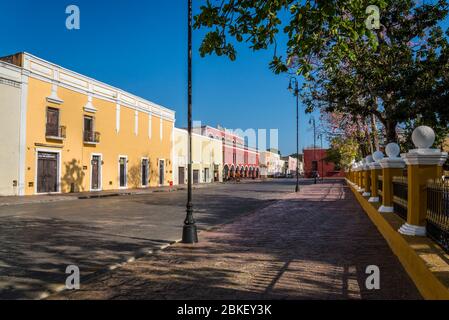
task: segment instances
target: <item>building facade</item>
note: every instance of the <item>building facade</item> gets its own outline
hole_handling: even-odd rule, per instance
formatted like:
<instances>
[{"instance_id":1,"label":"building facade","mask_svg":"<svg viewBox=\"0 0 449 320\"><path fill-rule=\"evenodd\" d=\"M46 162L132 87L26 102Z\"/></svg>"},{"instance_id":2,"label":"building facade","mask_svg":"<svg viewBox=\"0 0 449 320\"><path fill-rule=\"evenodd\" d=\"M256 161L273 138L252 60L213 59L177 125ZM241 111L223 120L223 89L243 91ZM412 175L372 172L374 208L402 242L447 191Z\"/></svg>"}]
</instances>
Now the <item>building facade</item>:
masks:
<instances>
[{"instance_id":1,"label":"building facade","mask_svg":"<svg viewBox=\"0 0 449 320\"><path fill-rule=\"evenodd\" d=\"M20 126L26 99L22 95L22 87L27 85L22 69L14 65L0 61L0 127L2 131L2 151L0 155L0 195L19 195L20 191L19 185L19 181L23 179L24 171L19 170L19 164L23 162L24 158L23 147L21 148L22 141L24 137Z\"/></svg>"},{"instance_id":2,"label":"building facade","mask_svg":"<svg viewBox=\"0 0 449 320\"><path fill-rule=\"evenodd\" d=\"M298 159L290 156L285 156L287 157L282 157L281 160L285 161L285 164L283 174L284 174L288 176L293 175L291 176L296 176L297 167ZM299 175L303 175L304 171L303 161L299 161Z\"/></svg>"},{"instance_id":3,"label":"building facade","mask_svg":"<svg viewBox=\"0 0 449 320\"><path fill-rule=\"evenodd\" d=\"M265 178L270 178L277 177L283 174L283 170L285 163L280 157L279 153L268 151L260 151L261 176Z\"/></svg>"},{"instance_id":4,"label":"building facade","mask_svg":"<svg viewBox=\"0 0 449 320\"><path fill-rule=\"evenodd\" d=\"M310 178L314 177L314 173L317 172L320 177L344 177L344 171L337 169L334 163L326 161L327 149L309 148L304 150L304 171L305 177Z\"/></svg>"},{"instance_id":5,"label":"building facade","mask_svg":"<svg viewBox=\"0 0 449 320\"><path fill-rule=\"evenodd\" d=\"M41 59L26 53L0 58L11 69L14 65L21 73L20 104L12 107L19 111L19 143L14 142L18 150L18 162L17 194L22 195L93 191L120 189L167 185L173 180L172 158L175 112L126 92ZM9 107L2 97L0 108L4 113ZM3 125L3 136L12 136ZM11 121L17 121L17 114L10 115ZM13 103L18 103L12 94Z\"/></svg>"},{"instance_id":6,"label":"building facade","mask_svg":"<svg viewBox=\"0 0 449 320\"><path fill-rule=\"evenodd\" d=\"M198 134L192 133L192 183L195 184L204 183L221 182L222 180L223 161L222 154L222 142L219 140ZM187 130L175 128L174 135L174 141L173 176L175 185L180 185L187 184L188 175L187 171L188 157L188 134Z\"/></svg>"},{"instance_id":7,"label":"building facade","mask_svg":"<svg viewBox=\"0 0 449 320\"><path fill-rule=\"evenodd\" d=\"M209 127L211 126L203 126L200 128L196 128L201 135L218 140L222 142L223 174L223 180L227 180L232 179L238 176L242 178L251 178L256 179L260 177L259 156L259 152L255 149L245 146L244 140L243 138L224 129Z\"/></svg>"}]
</instances>

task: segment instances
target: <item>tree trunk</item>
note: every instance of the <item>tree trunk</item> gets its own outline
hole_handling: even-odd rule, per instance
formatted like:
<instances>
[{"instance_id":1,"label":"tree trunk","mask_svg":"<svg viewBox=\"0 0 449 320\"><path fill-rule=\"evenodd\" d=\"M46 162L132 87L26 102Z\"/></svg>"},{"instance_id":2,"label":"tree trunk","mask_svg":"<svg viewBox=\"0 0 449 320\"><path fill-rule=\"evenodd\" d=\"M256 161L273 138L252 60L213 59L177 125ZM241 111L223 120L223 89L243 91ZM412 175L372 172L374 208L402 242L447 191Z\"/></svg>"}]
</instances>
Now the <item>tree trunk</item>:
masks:
<instances>
[{"instance_id":1,"label":"tree trunk","mask_svg":"<svg viewBox=\"0 0 449 320\"><path fill-rule=\"evenodd\" d=\"M368 126L366 122L366 119L363 119L363 123L365 131L365 136L369 144L369 149L371 152L371 154L373 154L375 150L374 149L373 143L370 132L369 131Z\"/></svg>"},{"instance_id":2,"label":"tree trunk","mask_svg":"<svg viewBox=\"0 0 449 320\"><path fill-rule=\"evenodd\" d=\"M386 136L387 143L398 142L396 130L397 122L393 121L389 121L387 120L385 124Z\"/></svg>"},{"instance_id":3,"label":"tree trunk","mask_svg":"<svg viewBox=\"0 0 449 320\"><path fill-rule=\"evenodd\" d=\"M379 151L380 149L379 139L378 134L376 122L376 118L374 114L372 114L371 117L371 128L374 141L374 143L376 151Z\"/></svg>"}]
</instances>

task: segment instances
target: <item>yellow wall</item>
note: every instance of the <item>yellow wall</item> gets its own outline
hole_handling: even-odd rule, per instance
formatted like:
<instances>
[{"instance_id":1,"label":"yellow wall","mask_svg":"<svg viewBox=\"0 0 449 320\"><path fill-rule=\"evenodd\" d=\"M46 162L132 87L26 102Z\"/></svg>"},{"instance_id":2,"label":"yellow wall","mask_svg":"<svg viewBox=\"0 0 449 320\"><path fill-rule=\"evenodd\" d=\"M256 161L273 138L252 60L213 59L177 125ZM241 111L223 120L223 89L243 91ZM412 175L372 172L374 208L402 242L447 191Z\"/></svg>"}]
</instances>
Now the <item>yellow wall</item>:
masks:
<instances>
[{"instance_id":1,"label":"yellow wall","mask_svg":"<svg viewBox=\"0 0 449 320\"><path fill-rule=\"evenodd\" d=\"M119 188L118 168L119 164L119 155L128 156L128 188L134 188L141 187L141 157L148 157L150 162L150 186L157 186L159 182L158 159L166 159L165 185L172 181L172 164L171 159L173 122L163 119L163 139L160 138L160 117L152 115L152 135L150 140L148 133L149 114L139 111L138 136L135 135L135 110L124 106L120 110L120 131L116 133L116 104L109 101L94 98L92 104L97 109L96 113L88 113L83 110L88 101L87 95L60 87L58 89L58 96L64 101L60 106L45 101L51 92L51 84L30 77L27 121L26 190L26 194L34 194L36 183L36 148L41 148L61 150L62 169L61 176L61 192L69 192L71 183L75 183L77 191L90 191L90 164L92 152L102 154L102 184L103 190L111 190ZM60 125L66 126L66 139L62 142L48 140L45 136L46 110L48 106L60 109ZM101 134L100 143L96 145L90 146L83 143L83 114L94 116L94 130ZM37 146L41 144L46 146Z\"/></svg>"}]
</instances>

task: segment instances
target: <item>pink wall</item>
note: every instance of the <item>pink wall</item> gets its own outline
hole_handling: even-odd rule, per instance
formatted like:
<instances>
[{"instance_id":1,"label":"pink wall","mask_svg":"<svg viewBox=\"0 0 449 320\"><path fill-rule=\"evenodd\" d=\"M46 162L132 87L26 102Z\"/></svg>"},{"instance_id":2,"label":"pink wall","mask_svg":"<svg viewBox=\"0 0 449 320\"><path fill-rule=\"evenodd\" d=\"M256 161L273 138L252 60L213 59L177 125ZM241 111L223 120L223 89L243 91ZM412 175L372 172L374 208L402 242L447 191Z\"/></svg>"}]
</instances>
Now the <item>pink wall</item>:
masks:
<instances>
[{"instance_id":1,"label":"pink wall","mask_svg":"<svg viewBox=\"0 0 449 320\"><path fill-rule=\"evenodd\" d=\"M306 177L311 178L313 173L312 166L312 161L317 161L318 170L320 177L340 177L344 176L344 171L335 171L335 164L331 162L327 162L324 160L322 160L326 158L326 149L315 149L315 151L312 149L305 149L304 152L304 169Z\"/></svg>"}]
</instances>

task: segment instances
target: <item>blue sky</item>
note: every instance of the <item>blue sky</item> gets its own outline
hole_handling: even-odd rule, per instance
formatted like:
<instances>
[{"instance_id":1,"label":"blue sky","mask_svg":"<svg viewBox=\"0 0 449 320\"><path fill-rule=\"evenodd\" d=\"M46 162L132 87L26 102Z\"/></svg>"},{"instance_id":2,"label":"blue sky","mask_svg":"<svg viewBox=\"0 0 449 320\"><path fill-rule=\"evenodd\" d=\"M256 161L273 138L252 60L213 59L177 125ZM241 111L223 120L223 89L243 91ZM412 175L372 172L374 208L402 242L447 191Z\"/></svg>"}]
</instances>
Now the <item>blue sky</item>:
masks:
<instances>
[{"instance_id":1,"label":"blue sky","mask_svg":"<svg viewBox=\"0 0 449 320\"><path fill-rule=\"evenodd\" d=\"M125 90L170 108L176 111L178 128L186 126L186 81L187 77L186 56L186 1L139 0L129 1L84 0L64 1L44 0L38 1L24 0L19 2L3 1L0 5L0 56L24 51ZM279 129L279 146L283 154L294 153L296 148L295 133L295 98L287 91L288 79L285 75L276 76L267 68L274 51L269 50L255 53L241 46L237 61L231 62L227 58L211 56L204 58L199 58L198 49L203 32L195 31L194 36L193 113L194 119L213 126L219 125L234 129ZM79 5L81 13L81 29L69 31L65 27L65 8L71 4ZM313 144L313 135L308 122L310 115L305 115L302 107L300 128L301 146ZM194 1L196 13L201 1Z\"/></svg>"}]
</instances>

